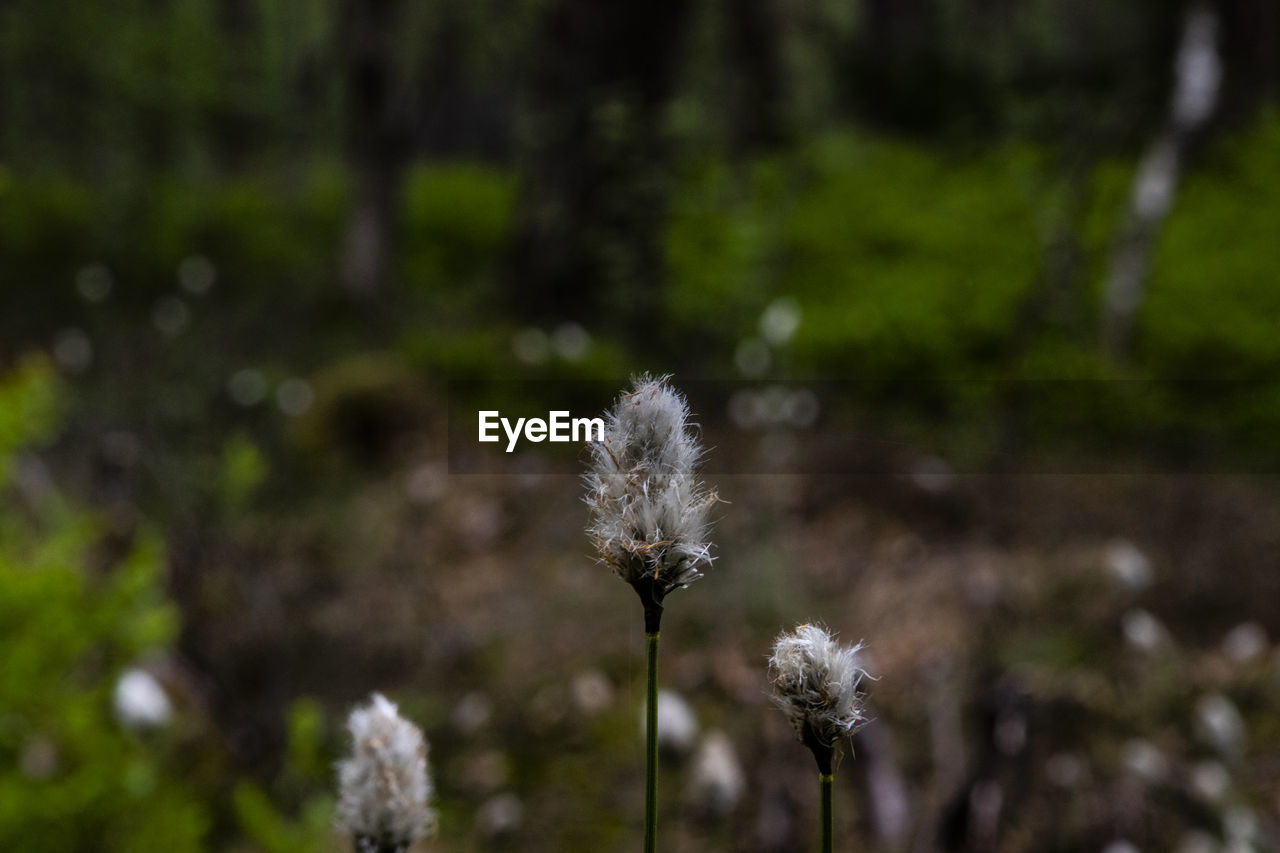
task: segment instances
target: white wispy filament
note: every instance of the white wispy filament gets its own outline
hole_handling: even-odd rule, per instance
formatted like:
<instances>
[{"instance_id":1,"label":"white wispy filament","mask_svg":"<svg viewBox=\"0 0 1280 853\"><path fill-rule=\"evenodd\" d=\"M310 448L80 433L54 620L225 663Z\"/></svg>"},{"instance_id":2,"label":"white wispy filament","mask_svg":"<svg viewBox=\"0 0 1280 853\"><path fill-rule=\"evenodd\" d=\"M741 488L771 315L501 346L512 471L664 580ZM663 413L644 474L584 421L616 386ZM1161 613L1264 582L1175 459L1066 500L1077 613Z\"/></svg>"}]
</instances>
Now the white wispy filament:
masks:
<instances>
[{"instance_id":1,"label":"white wispy filament","mask_svg":"<svg viewBox=\"0 0 1280 853\"><path fill-rule=\"evenodd\" d=\"M592 517L587 532L594 537L602 563L609 565L618 576L634 586L651 580L658 604L666 593L696 580L711 563L710 544L706 541L708 509L716 502L716 495L695 478L695 467L703 453L690 428L688 402L663 379L644 376L636 380L631 392L622 394L606 417L604 439L591 445L591 465L585 477Z\"/></svg>"},{"instance_id":2,"label":"white wispy filament","mask_svg":"<svg viewBox=\"0 0 1280 853\"><path fill-rule=\"evenodd\" d=\"M368 706L355 709L349 717L348 727L353 739L352 757L338 763L340 798L337 810L338 826L354 839L360 851L406 850L434 828L435 816L428 804L431 788L427 767L427 744L419 728L400 716L395 705L380 694L374 693Z\"/></svg>"},{"instance_id":3,"label":"white wispy filament","mask_svg":"<svg viewBox=\"0 0 1280 853\"><path fill-rule=\"evenodd\" d=\"M812 749L816 746L830 750L839 741L850 736L867 720L864 706L866 695L861 685L866 673L858 664L858 653L863 645L841 646L823 627L805 624L797 627L794 632L781 634L775 642L769 666L775 701L787 716L800 740Z\"/></svg>"}]
</instances>

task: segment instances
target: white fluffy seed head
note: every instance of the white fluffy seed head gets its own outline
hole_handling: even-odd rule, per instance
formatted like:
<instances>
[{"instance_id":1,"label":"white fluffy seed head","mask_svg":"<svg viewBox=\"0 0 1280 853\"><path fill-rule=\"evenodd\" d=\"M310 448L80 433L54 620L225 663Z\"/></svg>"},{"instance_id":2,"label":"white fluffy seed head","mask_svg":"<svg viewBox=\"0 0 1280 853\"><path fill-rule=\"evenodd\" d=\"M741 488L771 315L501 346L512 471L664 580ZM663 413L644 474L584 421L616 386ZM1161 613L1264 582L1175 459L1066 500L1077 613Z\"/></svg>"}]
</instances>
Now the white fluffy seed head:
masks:
<instances>
[{"instance_id":1,"label":"white fluffy seed head","mask_svg":"<svg viewBox=\"0 0 1280 853\"><path fill-rule=\"evenodd\" d=\"M822 626L803 624L790 633L783 632L776 640L769 663L769 671L776 703L787 716L800 740L807 743L809 737L825 748L831 748L839 741L850 736L867 721L864 704L866 695L861 685L866 673L858 663L858 654L863 645L841 646Z\"/></svg>"},{"instance_id":2,"label":"white fluffy seed head","mask_svg":"<svg viewBox=\"0 0 1280 853\"><path fill-rule=\"evenodd\" d=\"M113 696L115 714L121 725L130 730L143 731L160 727L169 723L173 716L173 707L162 685L151 673L138 667L131 667L124 672L116 683Z\"/></svg>"},{"instance_id":3,"label":"white fluffy seed head","mask_svg":"<svg viewBox=\"0 0 1280 853\"><path fill-rule=\"evenodd\" d=\"M631 391L621 395L607 414L603 440L592 443L590 466L585 478L591 515L588 531L595 541L602 562L610 566L619 577L634 585L646 576L656 580L659 596L698 579L712 561L707 535L709 509L717 500L714 492L696 480L694 470L703 452L693 435L686 399L669 385L665 377L654 379L646 375L635 380Z\"/></svg>"},{"instance_id":4,"label":"white fluffy seed head","mask_svg":"<svg viewBox=\"0 0 1280 853\"><path fill-rule=\"evenodd\" d=\"M427 744L419 728L400 716L395 705L376 692L368 705L354 710L347 721L353 740L352 757L337 763L340 799L336 812L339 829L354 838L358 850L405 850L434 829L435 815L428 805L431 789L427 766Z\"/></svg>"}]
</instances>

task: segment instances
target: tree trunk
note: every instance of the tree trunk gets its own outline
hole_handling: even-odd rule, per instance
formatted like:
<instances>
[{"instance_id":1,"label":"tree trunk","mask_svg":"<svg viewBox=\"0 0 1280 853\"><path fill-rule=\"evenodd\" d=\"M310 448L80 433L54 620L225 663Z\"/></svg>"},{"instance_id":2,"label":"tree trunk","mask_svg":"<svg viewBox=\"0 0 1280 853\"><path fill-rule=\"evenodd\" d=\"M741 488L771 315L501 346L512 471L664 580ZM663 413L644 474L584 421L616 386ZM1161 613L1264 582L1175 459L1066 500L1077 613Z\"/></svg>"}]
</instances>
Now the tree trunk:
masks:
<instances>
[{"instance_id":1,"label":"tree trunk","mask_svg":"<svg viewBox=\"0 0 1280 853\"><path fill-rule=\"evenodd\" d=\"M516 313L534 322L565 317L588 321L605 318L617 328L651 342L658 312L662 260L661 233L669 190L669 150L664 128L665 109L675 84L682 37L689 14L688 4L676 0L600 2L592 0L562 0L549 15L534 83L535 131L524 190L522 218L513 253L514 306Z\"/></svg>"},{"instance_id":2,"label":"tree trunk","mask_svg":"<svg viewBox=\"0 0 1280 853\"><path fill-rule=\"evenodd\" d=\"M1131 349L1134 325L1144 297L1150 259L1164 221L1175 200L1185 152L1194 133L1208 121L1217 105L1221 68L1217 45L1218 18L1207 5L1195 5L1187 11L1175 66L1176 79L1167 122L1149 148L1138 169L1132 189L1129 216L1122 235L1113 252L1109 276L1105 286L1101 335L1104 352L1117 361L1127 357Z\"/></svg>"},{"instance_id":3,"label":"tree trunk","mask_svg":"<svg viewBox=\"0 0 1280 853\"><path fill-rule=\"evenodd\" d=\"M408 122L398 93L400 83L395 62L394 38L400 11L400 0L347 0L340 37L345 39L343 56L347 109L348 150L355 177L353 206L343 246L340 271L342 282L349 295L358 301L373 301L385 288L393 239L396 228L400 186L408 155Z\"/></svg>"}]
</instances>

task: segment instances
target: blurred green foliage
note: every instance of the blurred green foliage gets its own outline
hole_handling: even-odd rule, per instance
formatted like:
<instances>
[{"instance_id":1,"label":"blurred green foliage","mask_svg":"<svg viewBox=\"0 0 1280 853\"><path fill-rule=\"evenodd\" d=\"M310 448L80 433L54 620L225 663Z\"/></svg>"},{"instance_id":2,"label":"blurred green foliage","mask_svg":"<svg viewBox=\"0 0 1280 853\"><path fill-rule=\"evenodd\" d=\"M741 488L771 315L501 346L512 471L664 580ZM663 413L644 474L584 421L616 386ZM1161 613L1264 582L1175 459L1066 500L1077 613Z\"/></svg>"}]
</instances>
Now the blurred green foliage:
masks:
<instances>
[{"instance_id":1,"label":"blurred green foliage","mask_svg":"<svg viewBox=\"0 0 1280 853\"><path fill-rule=\"evenodd\" d=\"M333 826L335 800L330 791L333 776L332 755L338 745L328 742L323 709L314 701L304 698L293 703L287 718L287 743L284 765L275 785L269 790L256 781L242 780L232 791L232 808L240 829L261 853L288 853L342 849L336 844Z\"/></svg>"},{"instance_id":2,"label":"blurred green foliage","mask_svg":"<svg viewBox=\"0 0 1280 853\"><path fill-rule=\"evenodd\" d=\"M229 439L223 450L220 484L221 497L227 509L234 511L244 506L268 475L268 464L261 451L251 440L241 433Z\"/></svg>"},{"instance_id":3,"label":"blurred green foliage","mask_svg":"<svg viewBox=\"0 0 1280 853\"><path fill-rule=\"evenodd\" d=\"M16 454L23 448L39 445L53 438L61 420L62 399L58 391L57 380L49 363L44 358L30 358L8 373L0 375L0 428L0 488L8 483Z\"/></svg>"},{"instance_id":4,"label":"blurred green foliage","mask_svg":"<svg viewBox=\"0 0 1280 853\"><path fill-rule=\"evenodd\" d=\"M437 304L447 299L456 303L439 305L442 309L473 309L476 304L497 295L496 274L510 236L515 208L515 177L508 171L477 163L418 164L406 177L404 195L404 275L409 286L435 295Z\"/></svg>"},{"instance_id":5,"label":"blurred green foliage","mask_svg":"<svg viewBox=\"0 0 1280 853\"><path fill-rule=\"evenodd\" d=\"M1008 144L977 153L853 131L832 132L736 171L726 161L703 157L686 173L667 232L669 323L712 373L734 372L734 346L758 337L761 314L780 295L794 299L802 315L793 340L771 347L770 376L866 379L873 416L922 439L937 441L933 424L946 424L945 451L971 462L1011 449L1001 444L1016 433L1023 449L1101 453L1115 451L1239 466L1273 466L1280 460L1267 436L1280 427L1280 387L1273 379L1280 354L1271 319L1280 308L1272 280L1279 258L1267 231L1280 197L1279 118L1267 113L1245 132L1224 138L1201 156L1160 240L1143 310L1141 343L1133 359L1120 364L1101 357L1093 327L1044 323L1029 312L1055 262L1045 246L1063 200L1046 190L1054 180L1052 153L1040 146ZM1080 217L1071 234L1078 252L1073 310L1097 317L1099 289L1124 217L1134 169L1132 162L1105 157L1087 171ZM998 420L1011 414L1018 419L1013 433Z\"/></svg>"},{"instance_id":6,"label":"blurred green foliage","mask_svg":"<svg viewBox=\"0 0 1280 853\"><path fill-rule=\"evenodd\" d=\"M1007 352L1019 307L1035 277L1038 259L1032 204L1021 187L1016 152L999 151L977 157L962 158L911 146L845 136L819 141L812 156L811 186L786 223L784 250L789 261L787 283L801 301L808 321L797 343L800 358L825 373L821 365L857 365L858 373L881 377L926 378L955 375L954 371L980 372Z\"/></svg>"},{"instance_id":7,"label":"blurred green foliage","mask_svg":"<svg viewBox=\"0 0 1280 853\"><path fill-rule=\"evenodd\" d=\"M1157 375L1196 377L1252 377L1273 375L1280 364L1280 336L1275 335L1275 319L1280 313L1280 290L1275 285L1280 262L1280 241L1274 239L1275 223L1280 221L1280 115L1269 113L1247 131L1217 145L1200 168L1189 175L1179 205L1172 211L1157 257L1143 317L1143 359Z\"/></svg>"},{"instance_id":8,"label":"blurred green foliage","mask_svg":"<svg viewBox=\"0 0 1280 853\"><path fill-rule=\"evenodd\" d=\"M161 544L153 534L141 535L121 558L103 560L102 545L106 531L101 520L52 494L14 488L12 465L20 446L50 439L58 428L55 382L46 365L33 361L0 381L0 459L11 476L0 476L0 590L0 642L6 662L0 675L0 848L38 851L101 850L123 851L198 850L209 827L209 814L167 752L164 731L147 736L128 734L112 718L112 691L120 672L143 656L161 650L174 638L177 614L162 592Z\"/></svg>"},{"instance_id":9,"label":"blurred green foliage","mask_svg":"<svg viewBox=\"0 0 1280 853\"><path fill-rule=\"evenodd\" d=\"M760 311L781 294L795 298L803 319L790 349L790 368L801 375L920 379L957 378L1009 370L1019 310L1036 280L1039 264L1036 203L1027 187L1034 152L1014 148L966 157L939 148L844 130L815 138L786 157L762 161L737 181L726 163L712 162L695 173L682 193L668 232L669 306L673 321L720 337L718 351L730 352L739 339L755 335ZM718 321L706 329L710 315Z\"/></svg>"},{"instance_id":10,"label":"blurred green foliage","mask_svg":"<svg viewBox=\"0 0 1280 853\"><path fill-rule=\"evenodd\" d=\"M520 319L500 311L508 280L518 287L521 274L506 265L519 203L515 170L464 159L421 163L409 169L404 185L397 270L405 286L396 298L414 322L397 329L393 353L434 376L525 375L544 378L614 376L678 357L683 370L733 376L736 347L759 335L760 314L779 297L794 299L802 314L794 339L773 348L770 375L864 378L886 392L878 401L908 424L947 418L966 453L998 452L1003 431L965 422L986 419L1006 400L992 387L959 379L1040 381L1020 433L1034 445L1111 447L1213 458L1225 452L1234 464L1272 464L1270 433L1280 421L1280 397L1269 382L1280 356L1268 319L1278 307L1269 276L1279 259L1266 230L1278 201L1277 116L1266 112L1243 132L1222 137L1194 163L1155 257L1135 358L1122 366L1104 361L1091 327L1038 327L1026 310L1049 274L1045 240L1063 201L1047 190L1056 180L1053 154L1041 145L1011 142L967 150L857 130L830 130L779 151L739 161L715 152L690 153L678 173L664 235L666 274L656 352L639 356L601 327L583 361L522 365L511 354ZM236 307L208 330L231 328L245 360L284 322L300 330L333 314L337 298L332 255L315 249L338 244L351 187L346 168L320 157L283 173L213 181L175 174L157 179L147 205L117 205L113 194L95 195L92 183L46 172L8 173L0 186L0 212L15 226L0 233L0 247L16 282L61 277L61 288L8 288L19 330L31 331L79 316L90 325L141 310L173 290L174 270L195 251L215 260L223 303ZM1074 300L1086 317L1097 314L1097 292L1124 215L1134 162L1106 156L1085 172L1083 213L1074 235L1080 256ZM119 296L98 309L77 301L72 283L79 268L100 261L113 271ZM351 338L347 330L336 337L285 338L294 351L273 355L315 364ZM1080 386L1055 393L1044 379L1094 382L1091 401L1082 402ZM202 394L218 394L222 380L213 374Z\"/></svg>"}]
</instances>

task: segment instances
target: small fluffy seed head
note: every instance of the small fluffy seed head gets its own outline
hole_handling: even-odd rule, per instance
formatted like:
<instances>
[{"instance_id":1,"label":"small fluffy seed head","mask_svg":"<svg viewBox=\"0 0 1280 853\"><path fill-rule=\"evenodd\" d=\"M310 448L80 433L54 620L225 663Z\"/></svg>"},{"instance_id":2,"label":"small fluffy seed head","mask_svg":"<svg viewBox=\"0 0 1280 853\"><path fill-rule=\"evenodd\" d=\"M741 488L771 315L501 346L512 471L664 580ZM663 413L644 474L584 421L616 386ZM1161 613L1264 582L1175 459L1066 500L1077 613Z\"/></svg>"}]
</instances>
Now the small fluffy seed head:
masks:
<instances>
[{"instance_id":1,"label":"small fluffy seed head","mask_svg":"<svg viewBox=\"0 0 1280 853\"><path fill-rule=\"evenodd\" d=\"M144 731L166 725L173 718L173 707L163 687L157 679L146 670L138 667L131 667L124 672L116 683L113 696L115 716L124 728L136 731Z\"/></svg>"},{"instance_id":2,"label":"small fluffy seed head","mask_svg":"<svg viewBox=\"0 0 1280 853\"><path fill-rule=\"evenodd\" d=\"M353 739L352 757L337 763L340 797L337 812L338 828L355 839L358 850L407 850L413 843L429 834L435 823L435 814L428 806L431 790L427 767L427 745L421 732L415 725L399 716L396 706L376 692L368 705L354 710L349 717L348 727Z\"/></svg>"},{"instance_id":3,"label":"small fluffy seed head","mask_svg":"<svg viewBox=\"0 0 1280 853\"><path fill-rule=\"evenodd\" d=\"M867 673L858 665L858 653L863 645L841 646L822 626L803 624L790 633L783 632L776 640L769 663L769 670L775 701L787 716L801 741L812 747L810 740L827 749L833 748L838 741L848 737L867 721L864 706L866 695L860 684Z\"/></svg>"},{"instance_id":4,"label":"small fluffy seed head","mask_svg":"<svg viewBox=\"0 0 1280 853\"><path fill-rule=\"evenodd\" d=\"M694 470L702 454L691 427L687 401L662 378L641 377L634 381L633 390L620 396L606 416L604 440L592 443L590 466L585 478L591 515L588 532L596 542L601 561L632 586L647 578L654 579L658 600L671 590L697 580L712 561L707 535L709 510L717 496L696 480Z\"/></svg>"}]
</instances>

